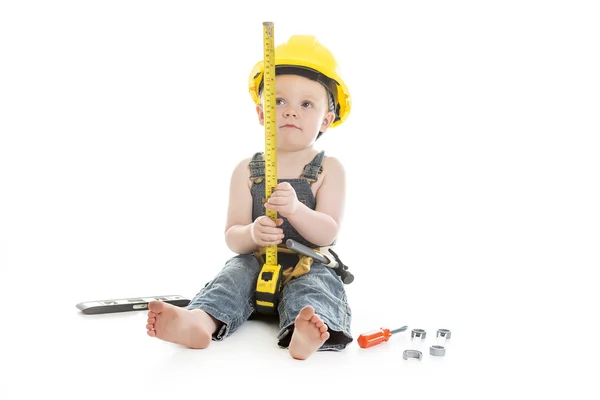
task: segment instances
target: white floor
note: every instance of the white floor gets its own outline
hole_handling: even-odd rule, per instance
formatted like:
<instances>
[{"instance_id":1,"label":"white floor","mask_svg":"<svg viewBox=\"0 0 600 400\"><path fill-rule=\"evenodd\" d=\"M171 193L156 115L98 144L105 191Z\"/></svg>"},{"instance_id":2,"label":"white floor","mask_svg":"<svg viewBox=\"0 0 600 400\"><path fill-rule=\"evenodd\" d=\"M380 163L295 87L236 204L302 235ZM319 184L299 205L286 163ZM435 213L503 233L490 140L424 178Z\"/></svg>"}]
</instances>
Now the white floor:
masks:
<instances>
[{"instance_id":1,"label":"white floor","mask_svg":"<svg viewBox=\"0 0 600 400\"><path fill-rule=\"evenodd\" d=\"M404 325L426 329L432 339L438 327L449 327L454 335L448 345L446 357L435 357L428 354L428 348L434 341L428 338L421 344L424 360L403 360L402 351L411 347L409 331L395 334L387 343L363 350L354 342L342 353L318 353L310 359L302 362L291 359L286 351L276 346L276 326L263 321L250 321L224 342L214 343L206 350L192 350L147 337L145 333L145 311L89 316L79 313L74 303L40 301L37 308L20 317L6 348L12 363L10 377L2 387L9 392L5 399L20 399L43 394L68 398L103 399L119 399L205 396L204 390L230 397L262 398L271 390L277 396L300 398L307 396L360 395L398 396L403 395L428 395L449 393L470 382L465 394L483 389L468 376L478 371L473 366L477 355L473 344L478 333L470 332L464 322L448 318L440 320L419 314L419 302L408 299L398 302L396 311L391 305L380 304L385 298L376 299L359 294L366 288L358 281L352 293L353 302L363 307L357 307L353 329L355 335L383 326L393 328ZM388 300L406 298L399 289L395 296L388 296ZM73 301L90 299L81 296ZM486 358L499 356L487 353Z\"/></svg>"},{"instance_id":2,"label":"white floor","mask_svg":"<svg viewBox=\"0 0 600 400\"><path fill-rule=\"evenodd\" d=\"M594 2L399 2L394 12L387 0L364 2L306 0L298 4L276 1L229 3L180 2L114 1L92 2L58 0L1 2L0 17L0 399L138 399L267 398L488 399L598 399L598 268L600 264L600 147L599 12ZM406 325L427 330L423 361L402 360L402 352L410 346L407 331L374 348L360 350L355 341L342 353L319 353L304 363L293 360L276 345L276 327L251 321L230 338L203 351L189 350L145 336L145 312L84 316L74 306L82 301L175 294L192 297L231 256L222 239L230 173L239 161L264 147L263 132L246 88L250 68L263 57L262 21L274 21L277 44L297 33L314 34L335 52L352 94L352 110L348 120L319 139L318 146L345 163L348 180L346 214L337 250L357 278L348 288L353 314L352 334ZM426 353L438 328L452 330L446 357L436 358Z\"/></svg>"},{"instance_id":3,"label":"white floor","mask_svg":"<svg viewBox=\"0 0 600 400\"><path fill-rule=\"evenodd\" d=\"M586 367L595 351L584 344L593 338L593 326L578 317L575 309L570 320L547 318L551 313L519 293L505 293L499 301L495 299L499 287L490 285L490 295L469 288L465 278L451 273L443 277L448 290L430 283L433 276L423 271L414 274L405 265L406 274L395 275L395 282L383 280L367 267L355 267L356 281L347 288L355 312L352 331L355 336L379 327L395 328L403 325L427 330L428 336L421 345L422 361L402 359L403 350L411 347L409 331L396 334L386 343L364 350L354 342L342 353L318 353L307 361L297 361L290 358L287 351L276 346L276 325L252 320L224 342L214 343L206 350L192 350L145 336L146 311L87 316L77 311L75 304L82 301L151 295L180 294L193 297L193 288L201 285L200 273L187 269L190 278L182 279L180 274L165 274L165 269L140 267L138 275L123 270L120 278L84 272L79 276L61 269L57 262L54 271L34 277L25 272L13 275L30 281L35 290L21 293L15 302L5 303L2 326L2 362L4 366L0 397L7 400L36 398L101 399L192 398L222 395L228 398L239 397L261 399L270 394L296 399L315 396L376 396L384 398L404 398L408 396L431 399L447 396L471 399L537 398L556 394L557 398L592 398L597 391L591 385L595 367ZM452 332L445 357L432 357L427 351L438 328L449 328ZM568 330L576 323L581 335L581 341L574 341ZM539 289L532 289L532 297L544 293ZM107 268L110 273L119 274L116 268Z\"/></svg>"}]
</instances>

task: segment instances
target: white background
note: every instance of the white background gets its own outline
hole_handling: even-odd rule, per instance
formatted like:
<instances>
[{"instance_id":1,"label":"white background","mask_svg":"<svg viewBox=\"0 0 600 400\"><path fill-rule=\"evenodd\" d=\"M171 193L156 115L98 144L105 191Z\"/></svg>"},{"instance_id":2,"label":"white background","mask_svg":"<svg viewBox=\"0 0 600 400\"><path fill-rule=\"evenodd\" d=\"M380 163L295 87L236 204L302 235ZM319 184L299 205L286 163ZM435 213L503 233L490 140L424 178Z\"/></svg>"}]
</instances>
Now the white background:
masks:
<instances>
[{"instance_id":1,"label":"white background","mask_svg":"<svg viewBox=\"0 0 600 400\"><path fill-rule=\"evenodd\" d=\"M91 399L202 398L210 388L215 396L258 398L362 395L392 398L444 395L466 398L598 397L598 389L589 381L597 375L598 283L599 252L600 14L594 1L316 2L168 2L122 1L5 1L0 9L0 252L2 399L39 397ZM174 294L192 297L231 255L223 239L229 177L237 161L263 148L263 133L247 90L248 72L262 57L262 21L274 21L277 45L296 33L314 34L335 53L354 102L349 119L319 140L318 147L345 163L348 179L346 216L337 250L357 278L347 287L354 315L353 335L381 327L424 328L432 339L437 328L451 328L453 336L446 358L431 358L426 342L424 361L404 361L400 355L409 345L409 332L394 335L388 343L365 350L352 343L344 353L319 353L305 363L292 361L286 351L276 347L276 327L252 321L227 340L199 353L146 337L144 312L85 317L74 306L81 301Z\"/></svg>"}]
</instances>

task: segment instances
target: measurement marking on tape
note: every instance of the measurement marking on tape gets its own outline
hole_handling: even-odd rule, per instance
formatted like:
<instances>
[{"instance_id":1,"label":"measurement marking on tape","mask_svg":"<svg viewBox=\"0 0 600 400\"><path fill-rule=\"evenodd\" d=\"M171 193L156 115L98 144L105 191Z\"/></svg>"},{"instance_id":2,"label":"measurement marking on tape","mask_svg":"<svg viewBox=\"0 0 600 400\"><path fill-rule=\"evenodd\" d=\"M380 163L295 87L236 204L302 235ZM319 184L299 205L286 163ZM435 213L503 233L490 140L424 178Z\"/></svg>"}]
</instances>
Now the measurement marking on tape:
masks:
<instances>
[{"instance_id":1,"label":"measurement marking on tape","mask_svg":"<svg viewBox=\"0 0 600 400\"><path fill-rule=\"evenodd\" d=\"M274 24L271 22L263 22L263 36L264 70L263 76L264 86L264 101L265 153L265 176L266 200L268 200L278 183L277 166L276 133L276 107L275 84L275 60L274 37ZM277 254L277 245L271 245L266 248L266 264L271 265L278 265ZM277 211L266 209L265 214L276 223L278 217Z\"/></svg>"}]
</instances>

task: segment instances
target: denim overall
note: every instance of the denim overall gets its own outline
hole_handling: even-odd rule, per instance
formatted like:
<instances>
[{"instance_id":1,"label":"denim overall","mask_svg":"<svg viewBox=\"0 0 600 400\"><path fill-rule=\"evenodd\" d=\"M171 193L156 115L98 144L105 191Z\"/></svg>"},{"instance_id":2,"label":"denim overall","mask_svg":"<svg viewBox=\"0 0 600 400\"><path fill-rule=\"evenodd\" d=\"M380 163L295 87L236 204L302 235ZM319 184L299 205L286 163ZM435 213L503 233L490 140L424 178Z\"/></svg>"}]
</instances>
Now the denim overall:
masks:
<instances>
[{"instance_id":1,"label":"denim overall","mask_svg":"<svg viewBox=\"0 0 600 400\"><path fill-rule=\"evenodd\" d=\"M319 350L342 350L353 340L350 331L351 313L343 283L338 275L331 269L314 260L309 272L291 280L282 288L278 305L279 324L278 343L279 347L288 347L294 327L295 318L304 306L310 305L329 328L330 337ZM222 327L213 335L213 340L220 341L229 336L255 313L254 296L258 275L262 267L254 254L241 254L233 257L226 262L223 269L192 299L186 309L201 309L223 323ZM325 151L321 151L305 168L301 178L279 179L278 182L289 182L295 190L299 201L314 210L316 206L316 200L309 185L317 179L321 170ZM264 203L265 189L263 153L255 153L249 165L253 184L251 188L253 202L252 221L265 213ZM285 218L280 216L284 221L281 227L285 235L283 243L289 238L309 247L318 247L303 238ZM278 262L284 269L293 267L298 261L298 256L279 252Z\"/></svg>"}]
</instances>

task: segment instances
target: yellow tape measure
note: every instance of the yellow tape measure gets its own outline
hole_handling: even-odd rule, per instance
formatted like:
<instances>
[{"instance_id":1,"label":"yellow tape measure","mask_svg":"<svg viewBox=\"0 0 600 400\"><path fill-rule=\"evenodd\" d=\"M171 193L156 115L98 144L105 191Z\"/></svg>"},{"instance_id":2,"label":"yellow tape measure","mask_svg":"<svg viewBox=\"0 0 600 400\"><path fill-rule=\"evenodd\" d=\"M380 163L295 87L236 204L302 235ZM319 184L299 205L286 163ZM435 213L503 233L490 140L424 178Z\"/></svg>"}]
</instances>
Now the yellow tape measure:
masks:
<instances>
[{"instance_id":1,"label":"yellow tape measure","mask_svg":"<svg viewBox=\"0 0 600 400\"><path fill-rule=\"evenodd\" d=\"M264 71L263 78L264 86L263 90L264 96L264 108L265 146L265 176L266 200L270 199L273 189L278 185L277 164L276 135L276 104L275 81L275 60L274 37L274 24L271 22L263 22ZM277 256L277 246L273 245L266 248L266 264L274 266L278 265ZM276 222L278 218L277 211L266 209L266 215L272 220Z\"/></svg>"},{"instance_id":2,"label":"yellow tape measure","mask_svg":"<svg viewBox=\"0 0 600 400\"><path fill-rule=\"evenodd\" d=\"M276 124L275 68L274 27L273 22L263 22L264 67L263 80L264 87L263 92L264 103L263 107L265 134L265 198L268 200L278 183L277 175ZM277 259L277 246L273 245L266 248L266 259L257 279L255 294L256 308L259 313L276 314L282 275L281 268ZM277 211L266 209L265 214L272 220L276 222L278 217Z\"/></svg>"}]
</instances>

